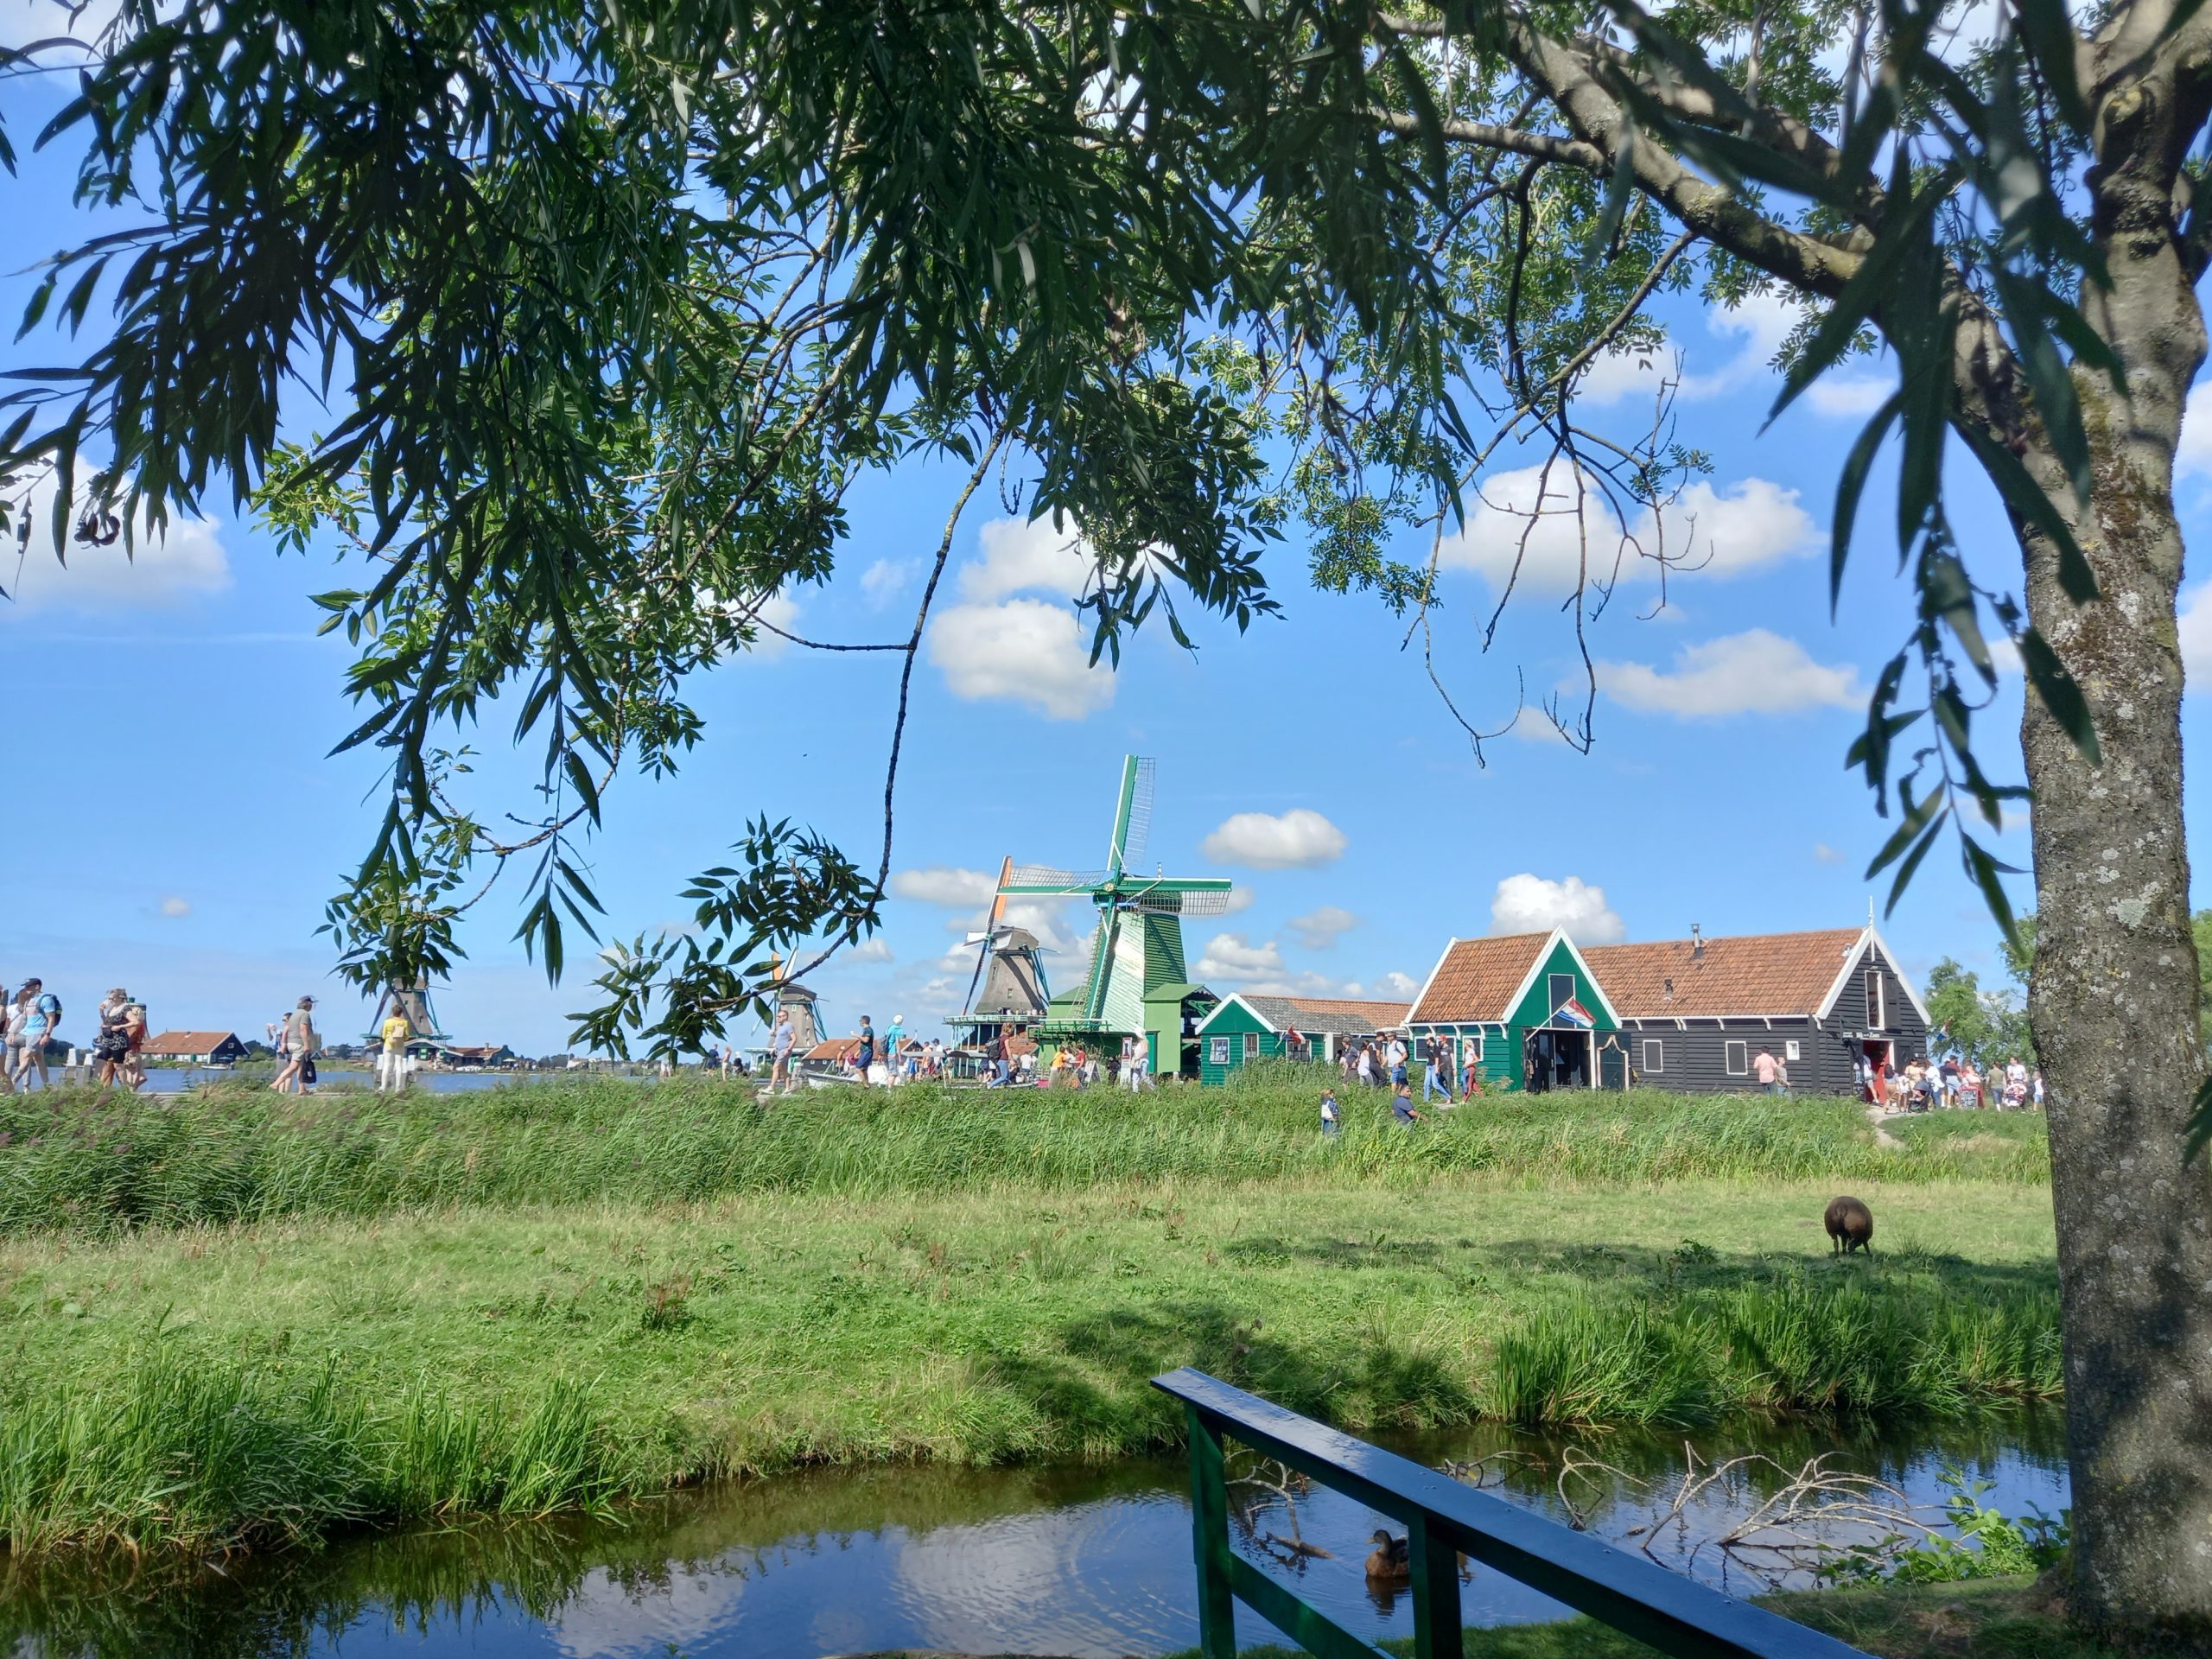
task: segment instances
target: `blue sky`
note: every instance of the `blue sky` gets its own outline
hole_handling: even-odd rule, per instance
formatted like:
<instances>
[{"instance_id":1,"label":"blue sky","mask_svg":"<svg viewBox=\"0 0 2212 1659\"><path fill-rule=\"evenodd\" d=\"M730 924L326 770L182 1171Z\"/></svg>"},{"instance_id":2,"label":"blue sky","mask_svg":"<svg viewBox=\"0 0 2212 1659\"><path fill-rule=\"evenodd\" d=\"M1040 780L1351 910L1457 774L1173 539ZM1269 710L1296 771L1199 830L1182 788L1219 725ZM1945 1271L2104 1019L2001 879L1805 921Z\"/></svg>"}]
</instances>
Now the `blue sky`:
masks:
<instances>
[{"instance_id":1,"label":"blue sky","mask_svg":"<svg viewBox=\"0 0 2212 1659\"><path fill-rule=\"evenodd\" d=\"M1680 432L1716 463L1667 527L1712 555L1706 569L1676 575L1656 617L1656 584L1627 582L1591 635L1602 683L1592 754L1546 740L1533 710L1478 764L1395 620L1369 601L1316 594L1294 540L1268 565L1285 614L1243 635L1208 622L1188 654L1149 629L1113 672L1087 668L1068 600L1079 563L1052 532L984 508L966 520L916 677L887 927L864 961L840 962L821 981L829 1024L844 1030L864 1011L924 1028L958 1003L973 958L954 950L1002 857L1079 867L1101 862L1120 755L1158 757L1151 856L1171 873L1233 876L1240 909L1188 925L1188 954L1209 984L1383 995L1419 980L1450 937L1560 921L1586 941L1853 925L1867 913L1864 864L1887 832L1841 755L1862 720L1866 687L1909 625L1877 491L1835 624L1828 617L1825 547L1835 472L1881 371L1870 362L1760 433L1787 308L1769 302L1716 317L1689 303L1666 313L1683 377ZM0 683L15 760L0 882L0 976L40 973L79 1011L118 982L149 999L155 1026L257 1030L302 991L329 997L334 1031L353 1025L315 925L374 824L380 785L374 756L326 754L357 717L340 695L346 648L319 639L307 594L353 579L335 555L281 558L257 525L225 518L181 527L132 565L88 552L62 572L42 545L0 570ZM805 820L874 861L896 658L822 656L789 646L760 652L694 683L709 736L674 781L621 780L589 863L617 935L683 922L679 888L762 812ZM1486 725L1570 677L1575 660L1547 583L1549 526L1491 652L1479 637L1516 522L1486 508L1447 552L1437 661L1463 709ZM903 638L951 487L920 468L868 485L835 582L787 596L800 632L842 641ZM449 1032L539 1052L562 1050L588 971L551 988L512 941L519 889L499 890L468 924L469 960L435 1000ZM1930 860L1885 932L1916 971L1946 953L1992 969L1995 930L1947 852ZM48 168L3 188L22 260L84 232ZM2011 537L1978 479L1955 480L1970 559L1985 582L2017 587ZM496 709L477 732L476 804L523 809L528 779ZM2192 540L2212 505L2212 421L2194 423L2181 497ZM1981 728L1993 771L2017 776L2019 680L2008 676ZM2199 560L2184 590L2184 641L2197 682L2212 686L2212 620ZM1631 364L1606 364L1590 391L1626 423L1651 377ZM1503 455L1484 488L1497 507L1530 505L1529 457ZM1029 912L1073 976L1086 916ZM11 349L15 363L54 360L43 334ZM28 278L0 280L0 315L19 307ZM2028 837L2016 826L1995 844L2024 864ZM2192 696L2184 716L2192 745L2206 709Z\"/></svg>"}]
</instances>

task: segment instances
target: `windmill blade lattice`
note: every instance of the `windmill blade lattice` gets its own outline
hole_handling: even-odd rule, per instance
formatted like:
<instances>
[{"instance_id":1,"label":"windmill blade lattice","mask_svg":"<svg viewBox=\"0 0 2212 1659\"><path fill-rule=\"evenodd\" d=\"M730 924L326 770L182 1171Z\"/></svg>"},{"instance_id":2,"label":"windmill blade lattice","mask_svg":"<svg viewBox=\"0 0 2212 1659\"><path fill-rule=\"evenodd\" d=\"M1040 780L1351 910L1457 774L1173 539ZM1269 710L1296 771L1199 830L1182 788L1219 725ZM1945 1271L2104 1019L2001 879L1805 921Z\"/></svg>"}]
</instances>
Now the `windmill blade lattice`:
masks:
<instances>
[{"instance_id":1,"label":"windmill blade lattice","mask_svg":"<svg viewBox=\"0 0 2212 1659\"><path fill-rule=\"evenodd\" d=\"M1108 880L1108 872L1102 870L1077 872L1042 866L1027 865L1014 867L1004 885L1007 891L1048 896L1063 892L1070 895L1090 894Z\"/></svg>"},{"instance_id":2,"label":"windmill blade lattice","mask_svg":"<svg viewBox=\"0 0 2212 1659\"><path fill-rule=\"evenodd\" d=\"M1221 915L1227 912L1232 895L1228 892L1158 891L1141 893L1134 899L1130 907L1141 913L1189 917Z\"/></svg>"},{"instance_id":3,"label":"windmill blade lattice","mask_svg":"<svg viewBox=\"0 0 2212 1659\"><path fill-rule=\"evenodd\" d=\"M1155 762L1153 757L1131 757L1131 775L1125 807L1109 857L1111 868L1125 872L1141 862L1147 846L1154 803Z\"/></svg>"}]
</instances>

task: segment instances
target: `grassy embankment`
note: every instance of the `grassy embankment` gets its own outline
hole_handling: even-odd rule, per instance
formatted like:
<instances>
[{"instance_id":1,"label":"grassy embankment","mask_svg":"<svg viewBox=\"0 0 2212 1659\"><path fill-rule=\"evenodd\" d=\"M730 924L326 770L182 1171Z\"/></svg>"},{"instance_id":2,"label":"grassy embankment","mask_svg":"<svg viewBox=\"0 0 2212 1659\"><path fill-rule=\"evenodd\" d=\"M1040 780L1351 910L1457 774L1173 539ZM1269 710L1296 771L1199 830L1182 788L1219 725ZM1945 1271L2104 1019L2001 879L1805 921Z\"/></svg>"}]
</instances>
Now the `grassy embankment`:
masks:
<instances>
[{"instance_id":1,"label":"grassy embankment","mask_svg":"<svg viewBox=\"0 0 2212 1659\"><path fill-rule=\"evenodd\" d=\"M207 1548L259 1544L429 1514L589 1505L721 1472L827 1460L1102 1458L1173 1441L1176 1421L1144 1379L1189 1363L1355 1429L1471 1421L1693 1422L1759 1408L1955 1412L2059 1387L2041 1125L2021 1118L1903 1124L1904 1151L1881 1149L1848 1103L1570 1096L1475 1107L1404 1135L1363 1100L1341 1144L1320 1142L1306 1089L1072 1096L817 1095L759 1111L741 1089L600 1083L406 1101L215 1090L177 1103L0 1098L0 1537L18 1549L100 1540ZM1817 1220L1827 1197L1847 1187L1876 1208L1878 1256L1831 1262Z\"/></svg>"}]
</instances>

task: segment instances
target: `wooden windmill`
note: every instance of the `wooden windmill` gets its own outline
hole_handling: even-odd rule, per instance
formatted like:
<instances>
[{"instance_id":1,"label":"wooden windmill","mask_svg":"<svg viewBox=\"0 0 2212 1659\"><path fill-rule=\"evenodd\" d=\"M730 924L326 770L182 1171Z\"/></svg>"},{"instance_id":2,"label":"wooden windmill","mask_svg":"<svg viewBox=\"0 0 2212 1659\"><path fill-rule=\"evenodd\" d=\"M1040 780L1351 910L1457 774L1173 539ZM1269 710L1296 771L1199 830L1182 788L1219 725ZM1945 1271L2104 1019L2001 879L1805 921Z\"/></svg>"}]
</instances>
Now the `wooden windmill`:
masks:
<instances>
[{"instance_id":1,"label":"wooden windmill","mask_svg":"<svg viewBox=\"0 0 2212 1659\"><path fill-rule=\"evenodd\" d=\"M1181 1068L1185 1004L1205 989L1188 982L1180 924L1185 916L1217 915L1226 911L1232 883L1223 878L1170 877L1140 871L1152 810L1154 761L1132 754L1124 760L1104 869L1083 873L1029 866L1014 868L1001 880L1000 896L1087 897L1099 911L1086 978L1080 990L1058 1000L1036 1031L1043 1039L1099 1043L1134 1035L1147 1041L1152 1068L1172 1072Z\"/></svg>"},{"instance_id":2,"label":"wooden windmill","mask_svg":"<svg viewBox=\"0 0 2212 1659\"><path fill-rule=\"evenodd\" d=\"M997 890L982 930L969 934L963 943L978 950L965 1008L946 1023L961 1033L963 1043L984 1045L999 1036L1025 1031L1045 1017L1050 997L1040 943L1032 931L1005 922L1008 884L1015 868L1010 855L1003 861Z\"/></svg>"}]
</instances>

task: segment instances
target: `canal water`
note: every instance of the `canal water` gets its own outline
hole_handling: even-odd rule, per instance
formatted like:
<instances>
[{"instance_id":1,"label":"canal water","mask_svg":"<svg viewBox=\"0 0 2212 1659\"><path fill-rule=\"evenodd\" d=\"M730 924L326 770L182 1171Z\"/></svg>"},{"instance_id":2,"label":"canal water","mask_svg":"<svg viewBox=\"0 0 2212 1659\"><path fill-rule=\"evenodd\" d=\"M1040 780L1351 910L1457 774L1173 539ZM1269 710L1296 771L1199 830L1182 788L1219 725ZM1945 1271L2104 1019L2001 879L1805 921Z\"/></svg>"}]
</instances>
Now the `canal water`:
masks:
<instances>
[{"instance_id":1,"label":"canal water","mask_svg":"<svg viewBox=\"0 0 2212 1659\"><path fill-rule=\"evenodd\" d=\"M227 1565L194 1578L0 1567L0 1652L31 1659L82 1654L390 1656L546 1656L550 1659L802 1659L898 1648L1097 1657L1161 1655L1192 1646L1197 1636L1189 1514L1180 1460L1138 1460L1094 1469L898 1469L804 1474L717 1487L628 1510L613 1521L563 1519L418 1531ZM1395 1448L1548 1514L1742 1594L1808 1580L1771 1554L1728 1550L1717 1541L1821 1453L1833 1469L1878 1476L1934 1516L1948 1468L1990 1484L1981 1502L2011 1514L2063 1510L2068 1489L2056 1413L2038 1409L1902 1433L1800 1422L1689 1433L1609 1433L1543 1438L1492 1428L1392 1442ZM1235 1545L1340 1624L1370 1640L1411 1632L1410 1596L1368 1586L1362 1567L1378 1516L1322 1490L1295 1496L1254 1484L1238 1489ZM1470 1623L1501 1624L1558 1618L1560 1606L1485 1568L1463 1571L1462 1605ZM1773 1460L1744 1466L1678 1513L1672 1505L1691 1456L1701 1470L1747 1453ZM1272 1630L1240 1607L1240 1643L1272 1640ZM1330 1553L1297 1557L1273 1541L1293 1539ZM1565 1472L1588 1459L1614 1471Z\"/></svg>"}]
</instances>

